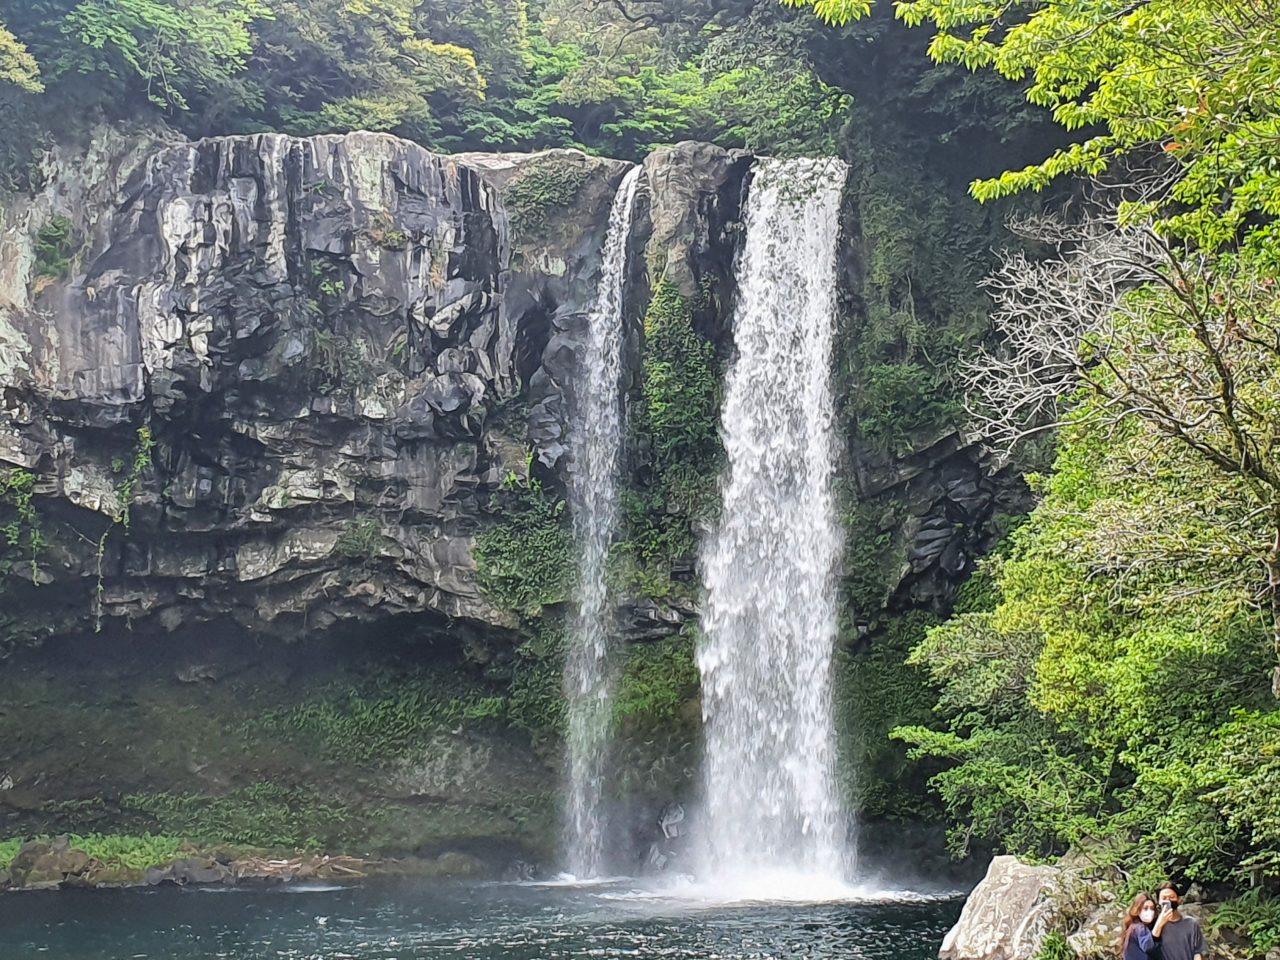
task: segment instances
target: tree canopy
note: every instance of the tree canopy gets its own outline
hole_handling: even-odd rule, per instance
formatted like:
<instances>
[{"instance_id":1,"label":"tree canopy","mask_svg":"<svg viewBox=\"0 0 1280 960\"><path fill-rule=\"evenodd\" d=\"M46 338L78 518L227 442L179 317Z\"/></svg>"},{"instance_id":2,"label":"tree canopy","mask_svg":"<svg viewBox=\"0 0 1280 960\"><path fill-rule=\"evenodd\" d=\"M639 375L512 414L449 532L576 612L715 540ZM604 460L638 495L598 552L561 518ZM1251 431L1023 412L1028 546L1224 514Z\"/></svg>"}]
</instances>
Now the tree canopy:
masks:
<instances>
[{"instance_id":1,"label":"tree canopy","mask_svg":"<svg viewBox=\"0 0 1280 960\"><path fill-rule=\"evenodd\" d=\"M813 26L775 6L696 3L589 3L543 0L531 6L520 0L70 0L2 1L0 12L0 100L41 128L49 111L116 118L158 116L196 136L274 129L302 135L356 129L388 130L438 149L522 149L566 145L635 159L659 144L692 137L783 153L830 150L847 99L819 79L805 46Z\"/></svg>"}]
</instances>

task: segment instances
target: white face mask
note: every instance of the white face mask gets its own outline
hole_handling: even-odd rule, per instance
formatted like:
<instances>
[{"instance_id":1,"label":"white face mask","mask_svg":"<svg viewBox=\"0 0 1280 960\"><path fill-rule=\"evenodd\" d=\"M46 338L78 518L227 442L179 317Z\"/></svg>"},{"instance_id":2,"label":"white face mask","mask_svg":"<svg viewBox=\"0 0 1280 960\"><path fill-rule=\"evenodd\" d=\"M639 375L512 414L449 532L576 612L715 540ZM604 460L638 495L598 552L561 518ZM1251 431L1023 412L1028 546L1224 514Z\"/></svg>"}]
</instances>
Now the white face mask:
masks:
<instances>
[{"instance_id":1,"label":"white face mask","mask_svg":"<svg viewBox=\"0 0 1280 960\"><path fill-rule=\"evenodd\" d=\"M1141 920L1146 923L1150 923L1154 921L1155 917L1155 909L1148 907L1141 910L1140 915Z\"/></svg>"}]
</instances>

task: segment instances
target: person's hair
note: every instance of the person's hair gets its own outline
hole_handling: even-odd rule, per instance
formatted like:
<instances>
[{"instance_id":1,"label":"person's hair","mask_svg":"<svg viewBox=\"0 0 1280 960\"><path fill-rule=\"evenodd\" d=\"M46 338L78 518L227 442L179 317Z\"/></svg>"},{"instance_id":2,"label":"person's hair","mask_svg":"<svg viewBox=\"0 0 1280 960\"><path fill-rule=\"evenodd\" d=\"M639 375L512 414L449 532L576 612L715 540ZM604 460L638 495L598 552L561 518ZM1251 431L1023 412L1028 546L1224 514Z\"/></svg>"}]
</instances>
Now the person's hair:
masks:
<instances>
[{"instance_id":1,"label":"person's hair","mask_svg":"<svg viewBox=\"0 0 1280 960\"><path fill-rule=\"evenodd\" d=\"M1160 893L1166 890L1171 891L1177 899L1181 900L1181 895L1177 885L1170 881L1165 881L1157 890L1156 895L1158 899Z\"/></svg>"},{"instance_id":2,"label":"person's hair","mask_svg":"<svg viewBox=\"0 0 1280 960\"><path fill-rule=\"evenodd\" d=\"M1133 899L1125 915L1118 953L1123 957L1135 925L1142 922L1140 914L1149 901L1155 907L1156 901L1149 893L1141 892Z\"/></svg>"}]
</instances>

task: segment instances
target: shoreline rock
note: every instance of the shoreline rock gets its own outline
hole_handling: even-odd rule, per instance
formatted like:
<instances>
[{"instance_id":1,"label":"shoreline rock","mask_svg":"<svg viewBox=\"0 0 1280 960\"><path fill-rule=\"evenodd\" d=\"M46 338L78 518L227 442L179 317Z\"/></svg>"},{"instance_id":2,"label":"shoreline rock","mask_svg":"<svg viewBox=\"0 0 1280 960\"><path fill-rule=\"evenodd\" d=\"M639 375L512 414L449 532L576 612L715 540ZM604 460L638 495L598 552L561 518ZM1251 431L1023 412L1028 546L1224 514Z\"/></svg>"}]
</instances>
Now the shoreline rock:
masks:
<instances>
[{"instance_id":1,"label":"shoreline rock","mask_svg":"<svg viewBox=\"0 0 1280 960\"><path fill-rule=\"evenodd\" d=\"M1011 855L994 856L983 880L971 892L954 927L946 934L938 954L940 960L1036 960L1051 952L1054 957L1070 955L1078 960L1115 960L1127 898L1123 895L1124 877L1113 865L1099 865L1086 850L1072 850L1055 864L1030 865ZM1264 954L1251 948L1243 931L1224 929L1211 936L1210 950L1216 960L1261 960ZM1201 902L1188 895L1181 911L1205 925L1220 904Z\"/></svg>"},{"instance_id":2,"label":"shoreline rock","mask_svg":"<svg viewBox=\"0 0 1280 960\"><path fill-rule=\"evenodd\" d=\"M64 836L47 841L35 840L25 843L7 870L0 870L0 893L68 889L124 889L165 885L188 886L268 885L311 882L354 883L384 877L417 877L447 879L491 879L524 865L507 866L504 871L472 854L449 849L434 856L413 856L401 858L370 858L319 853L298 853L287 856L188 850L172 860L143 868L128 867L96 859L74 845L70 837Z\"/></svg>"}]
</instances>

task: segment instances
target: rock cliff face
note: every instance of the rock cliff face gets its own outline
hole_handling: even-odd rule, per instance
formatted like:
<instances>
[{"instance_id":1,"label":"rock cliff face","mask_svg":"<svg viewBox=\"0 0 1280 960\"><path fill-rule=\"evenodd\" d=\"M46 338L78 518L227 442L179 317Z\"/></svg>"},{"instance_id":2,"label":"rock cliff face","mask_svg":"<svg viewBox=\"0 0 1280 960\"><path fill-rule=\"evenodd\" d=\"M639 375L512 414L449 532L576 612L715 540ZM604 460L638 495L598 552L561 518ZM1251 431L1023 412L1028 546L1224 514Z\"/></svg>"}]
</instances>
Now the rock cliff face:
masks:
<instances>
[{"instance_id":1,"label":"rock cliff face","mask_svg":"<svg viewBox=\"0 0 1280 960\"><path fill-rule=\"evenodd\" d=\"M303 140L267 135L177 145L156 151L100 206L69 197L71 263L64 277L46 271L37 249L45 238L37 224L15 224L6 232L4 260L18 265L4 310L0 460L38 476L37 495L56 501L65 525L87 533L81 541L60 534L57 522L43 524L58 560L38 565L37 579L62 583L60 605L77 598L84 615L156 622L166 628L229 615L253 630L295 636L346 619L424 610L501 626L507 621L476 589L469 546L488 493L526 465L524 442L529 423L549 464L559 461L564 424L557 401L572 366L572 323L588 306L609 197L627 165L568 152L516 157L442 157L388 136L356 134ZM155 465L129 481L142 428ZM502 190L523 183L515 204L503 204ZM517 398L541 399L527 420Z\"/></svg>"},{"instance_id":2,"label":"rock cliff face","mask_svg":"<svg viewBox=\"0 0 1280 960\"><path fill-rule=\"evenodd\" d=\"M0 209L0 554L0 654L52 636L49 656L78 657L72 638L102 629L116 653L130 649L126 627L155 661L114 676L126 694L96 699L135 740L105 745L94 763L61 769L54 739L65 697L20 671L0 678L41 723L0 715L0 784L0 816L11 810L11 832L81 828L46 805L104 795L119 806L97 811L107 829L132 816L143 830L176 823L179 799L206 819L236 798L263 807L251 784L277 779L335 822L326 842L440 851L446 838L533 840L526 848L545 853L556 778L556 637L569 591L553 555L565 545L562 507L572 385L613 195L629 165L572 151L442 156L386 135L236 137L181 144L156 131L106 133L85 154L52 153L41 193ZM630 246L624 390L642 405L651 339L728 359L734 260L753 157L701 143L659 149L646 160ZM848 490L881 511L868 523L878 539L877 604L943 606L993 536L992 517L1011 508L1009 478L992 478L975 449L950 436L905 459L861 452L855 424L846 424ZM692 670L681 628L696 616L696 578L688 545L699 519L658 488L689 483L691 469L714 496L714 456L658 469L648 452L632 450L631 491L662 559L620 587L619 626L630 641L661 641L638 682ZM663 719L624 720L624 819L643 853L658 810L693 776L698 711L693 684ZM362 660L341 677L292 652L268 669L252 645L265 637L334 641L333 664L349 655L349 626L381 639L408 636L446 671L465 667L464 687L422 696L423 663L408 663L391 688ZM240 754L181 718L195 708L216 728L236 714L253 741ZM173 742L175 754L132 769L130 749ZM844 305L858 311L858 245L851 241ZM103 667L98 661L76 669L83 685ZM332 810L363 810L357 829Z\"/></svg>"},{"instance_id":3,"label":"rock cliff face","mask_svg":"<svg viewBox=\"0 0 1280 960\"><path fill-rule=\"evenodd\" d=\"M231 616L252 630L293 637L345 620L427 611L502 628L511 621L477 589L471 547L489 497L506 478L526 472L530 449L547 469L564 469L566 406L579 330L592 296L609 200L627 165L567 151L530 155L436 155L387 135L356 134L308 139L263 135L153 147L108 143L94 156L50 170L50 186L37 202L9 212L0 246L5 266L0 294L0 463L31 472L54 518L40 533L52 546L35 579L59 584L61 628L113 616L164 627ZM731 300L734 229L752 158L703 144L683 144L651 156L637 225L631 369L635 369L645 291L664 276L688 299L714 284L722 304ZM856 466L857 486L868 496L901 487L913 518L903 522L902 582L959 577L981 538L963 520L989 512L997 493L972 457L952 440L910 461ZM725 348L728 310L705 333ZM135 472L133 465L152 445L151 467ZM939 594L937 584L914 590L922 600Z\"/></svg>"}]
</instances>

